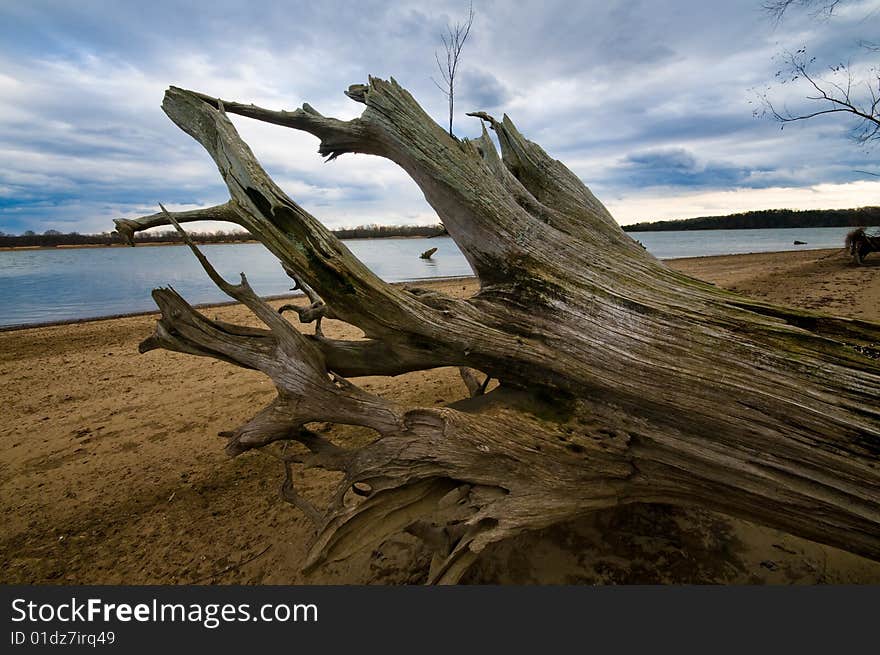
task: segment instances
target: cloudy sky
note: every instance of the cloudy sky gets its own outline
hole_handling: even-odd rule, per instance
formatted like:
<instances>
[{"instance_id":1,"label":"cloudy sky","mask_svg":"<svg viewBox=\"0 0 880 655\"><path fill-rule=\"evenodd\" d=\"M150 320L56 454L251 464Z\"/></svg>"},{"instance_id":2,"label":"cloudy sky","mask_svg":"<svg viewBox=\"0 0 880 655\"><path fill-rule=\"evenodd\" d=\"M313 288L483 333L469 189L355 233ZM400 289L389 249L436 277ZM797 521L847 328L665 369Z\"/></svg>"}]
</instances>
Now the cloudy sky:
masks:
<instances>
[{"instance_id":1,"label":"cloudy sky","mask_svg":"<svg viewBox=\"0 0 880 655\"><path fill-rule=\"evenodd\" d=\"M794 12L778 27L760 10L761 0L607 0L529 1L474 0L475 24L464 51L457 99L456 132L460 137L478 134L478 121L463 114L474 109L509 115L524 133L574 170L623 223L776 207L815 208L880 204L880 180L858 171L877 170L878 149L866 151L847 137L851 124L837 117L792 124L781 132L777 123L751 115L756 91L772 83L780 52L805 46L822 62L848 61L857 68L869 65L855 43L880 34L880 0L846 2L836 18L822 22ZM293 108L307 101L323 113L349 119L362 108L342 95L349 84L364 82L368 74L398 79L441 124L446 102L431 80L436 75L434 53L446 24L466 16L467 2L279 1L161 2L0 0L0 231L47 230L97 232L112 229L111 218L155 212L159 201L180 210L224 202L228 196L208 155L165 117L159 107L164 89L171 84L273 108ZM332 228L374 223L427 224L437 220L414 184L390 163L373 157L348 155L326 165L316 153L317 141L311 136L234 116L236 125L274 178L295 199ZM772 89L774 99L797 109L805 89L792 85Z\"/></svg>"}]
</instances>

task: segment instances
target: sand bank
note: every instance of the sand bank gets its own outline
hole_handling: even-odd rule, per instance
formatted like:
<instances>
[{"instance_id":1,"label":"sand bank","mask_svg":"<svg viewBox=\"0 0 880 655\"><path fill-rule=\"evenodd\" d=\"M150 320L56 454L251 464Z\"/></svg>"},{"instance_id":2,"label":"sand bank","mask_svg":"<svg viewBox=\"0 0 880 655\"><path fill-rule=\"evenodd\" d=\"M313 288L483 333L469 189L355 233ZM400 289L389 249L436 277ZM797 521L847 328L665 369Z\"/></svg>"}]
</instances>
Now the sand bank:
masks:
<instances>
[{"instance_id":1,"label":"sand bank","mask_svg":"<svg viewBox=\"0 0 880 655\"><path fill-rule=\"evenodd\" d=\"M416 540L400 536L346 563L329 566L306 578L298 571L311 535L308 523L277 495L282 473L276 460L251 452L232 461L225 457L218 433L241 424L275 395L265 376L217 361L161 351L138 356L137 343L152 332L155 314L121 318L0 333L0 496L2 503L0 542L0 582L85 584L228 583L421 582L412 562L427 558ZM623 583L630 582L850 582L880 582L880 564L764 528L701 511L649 506L609 511L495 548L473 572L470 581ZM671 265L692 275L767 300L871 320L880 320L880 257L859 269L831 250L674 260ZM361 378L356 382L369 390L410 404L441 405L466 395L455 369L440 369L390 378ZM301 485L305 494L318 502L330 492L336 475L311 471ZM341 445L371 438L365 429L326 425L319 428ZM242 306L231 305L203 310L207 315L236 323L257 324ZM476 290L473 280L447 280L431 284L443 292L464 297ZM358 338L359 330L328 320L324 331L334 338Z\"/></svg>"}]
</instances>

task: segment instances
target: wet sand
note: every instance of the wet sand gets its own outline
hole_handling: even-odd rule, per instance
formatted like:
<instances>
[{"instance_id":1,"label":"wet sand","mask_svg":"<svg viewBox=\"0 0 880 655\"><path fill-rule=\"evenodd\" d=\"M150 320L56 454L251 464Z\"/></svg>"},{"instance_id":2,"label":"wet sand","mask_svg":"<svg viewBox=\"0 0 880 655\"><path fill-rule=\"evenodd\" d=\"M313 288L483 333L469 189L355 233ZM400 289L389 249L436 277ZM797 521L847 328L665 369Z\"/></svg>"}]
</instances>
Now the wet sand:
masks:
<instances>
[{"instance_id":1,"label":"wet sand","mask_svg":"<svg viewBox=\"0 0 880 655\"><path fill-rule=\"evenodd\" d=\"M137 343L152 332L155 314L0 332L0 445L0 525L0 583L122 584L230 583L247 584L422 582L428 555L414 539L402 535L343 564L332 564L307 577L298 571L311 535L309 524L278 495L282 472L277 461L259 452L228 460L217 433L237 426L274 397L272 384L260 373L242 370L218 361L162 351L137 355ZM471 582L562 583L749 583L880 582L880 564L771 530L706 512L654 506L639 506L601 512L583 520L527 536L491 549L466 579ZM694 276L771 301L880 322L880 256L858 269L835 250L680 259L669 264ZM461 398L467 393L455 369L439 369L391 378L360 378L357 383L369 390L410 404L441 405ZM312 470L300 484L306 496L320 503L332 490L336 475ZM338 443L354 445L371 437L364 429L325 425L318 428ZM256 324L244 307L233 305L202 310L209 316L236 323ZM431 285L451 295L468 296L476 289L473 280L446 280ZM325 333L335 338L357 338L361 334L350 326L326 320Z\"/></svg>"}]
</instances>

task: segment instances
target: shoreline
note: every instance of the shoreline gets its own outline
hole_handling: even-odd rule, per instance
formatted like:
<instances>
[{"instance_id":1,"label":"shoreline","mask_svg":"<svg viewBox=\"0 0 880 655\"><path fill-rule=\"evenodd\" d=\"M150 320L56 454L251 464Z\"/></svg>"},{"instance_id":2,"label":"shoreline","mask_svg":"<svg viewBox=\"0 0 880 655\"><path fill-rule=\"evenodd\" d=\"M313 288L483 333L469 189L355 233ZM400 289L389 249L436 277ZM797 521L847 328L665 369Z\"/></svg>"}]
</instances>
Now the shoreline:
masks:
<instances>
[{"instance_id":1,"label":"shoreline","mask_svg":"<svg viewBox=\"0 0 880 655\"><path fill-rule=\"evenodd\" d=\"M143 242L137 241L135 246L125 242L105 244L71 244L20 246L0 246L0 252L30 251L84 249L117 248L169 246L187 246L182 242ZM409 236L405 235L395 236L382 236L350 237L340 238L341 241L351 241L397 239L429 239L447 236L447 233L427 236ZM239 241L226 242L218 241L195 241L197 246L216 245L231 245L260 244L258 239L248 239Z\"/></svg>"},{"instance_id":2,"label":"shoreline","mask_svg":"<svg viewBox=\"0 0 880 655\"><path fill-rule=\"evenodd\" d=\"M124 242L107 244L61 244L53 246L0 246L0 252L73 250L78 249L105 249L139 247L174 247L187 246L182 242L137 242L134 246ZM339 238L342 242L353 241L385 240L392 239L430 239L449 236L448 233L428 236L383 236L351 237ZM742 254L760 254L774 252L793 252L829 250L828 246L814 247L807 243L803 243L801 248L779 251L752 251L745 253L731 253L715 255L702 255L697 257L731 256ZM195 241L196 245L201 246L226 245L230 246L259 244L260 240L252 239L229 242ZM710 230L682 230L690 232L701 232ZM644 234L647 232L625 232L628 234ZM694 256L669 259L690 259ZM767 228L771 229L800 229L798 228ZM714 230L718 231L730 231L728 230Z\"/></svg>"},{"instance_id":3,"label":"shoreline","mask_svg":"<svg viewBox=\"0 0 880 655\"><path fill-rule=\"evenodd\" d=\"M803 227L773 227L751 228L694 228L682 230L629 230L630 225L620 226L626 234L639 234L673 232L739 231L771 230L837 229L849 227L853 229L860 226L825 226ZM130 244L121 240L113 243L99 243L17 246L0 246L0 252L81 249L135 247ZM425 236L415 235L402 235L351 237L337 237L344 241L376 240L381 239L430 239L449 235L445 233ZM252 244L261 243L256 238L247 240L227 242L217 241L196 241L196 245L229 245ZM184 242L143 242L137 241L136 246L185 246ZM808 248L802 250L823 250L828 248ZM868 225L864 229L870 229L878 227ZM758 254L749 252L735 254Z\"/></svg>"},{"instance_id":4,"label":"shoreline","mask_svg":"<svg viewBox=\"0 0 880 655\"><path fill-rule=\"evenodd\" d=\"M22 330L81 324L155 315L159 315L159 309L120 313L103 316L75 318L44 322L36 322L8 325L0 325L0 333ZM475 280L475 276L442 276L438 277L415 279L389 283L396 286L423 283L429 284L447 282ZM238 301L230 300L231 301L214 302L193 304L192 307L199 310L232 306L240 304ZM305 296L302 292L262 296L263 300L270 301L287 300Z\"/></svg>"},{"instance_id":5,"label":"shoreline","mask_svg":"<svg viewBox=\"0 0 880 655\"><path fill-rule=\"evenodd\" d=\"M661 259L662 262L679 262L692 260L696 261L701 260L715 259L737 257L744 257L782 255L794 255L804 253L816 254L819 253L824 253L823 258L831 257L832 255L845 252L845 248L842 246L838 248L830 248L826 247L818 248L806 248L795 250L769 251L761 251L742 253L735 253L708 255L668 258Z\"/></svg>"},{"instance_id":6,"label":"shoreline","mask_svg":"<svg viewBox=\"0 0 880 655\"><path fill-rule=\"evenodd\" d=\"M30 329L79 324L160 314L157 309L117 313L108 315L63 319L45 322L33 322L0 326L0 333ZM663 262L676 262L683 264L690 262L704 262L729 258L742 258L781 255L789 256L800 253L825 253L818 260L829 258L835 254L843 252L843 248L812 249L709 255L662 259ZM396 285L441 283L445 281L466 280L476 280L475 276L451 276L414 279L390 283ZM237 300L193 304L194 308L199 310L237 305ZM266 296L262 299L271 301L295 298L304 295L299 293ZM150 244L154 245L185 245L183 244ZM210 245L235 245L233 244L206 244Z\"/></svg>"},{"instance_id":7,"label":"shoreline","mask_svg":"<svg viewBox=\"0 0 880 655\"><path fill-rule=\"evenodd\" d=\"M245 423L277 396L277 389L264 374L215 359L159 349L138 356L138 344L155 330L156 311L144 315L0 332L0 399L6 420L0 424L0 493L7 502L0 509L0 563L7 584L299 584L418 583L430 557L415 538L404 534L306 575L300 570L312 537L312 524L280 497L277 490L284 474L275 458L255 452L229 460L218 434ZM475 582L529 584L755 584L880 583L880 563L732 518L700 510L637 505L600 512L570 524L518 537L508 545L488 550L473 572ZM856 267L845 256L829 257L815 251L689 258L666 262L673 270L762 301L868 321L880 322L880 256ZM457 367L442 367L392 376L353 378L356 386L406 407L443 408L468 396ZM296 480L303 496L320 507L332 500L338 483L337 474L313 468ZM376 437L367 427L318 422L311 427L340 448L358 447ZM259 320L242 304L228 303L205 312L210 319L241 326L261 327ZM415 283L463 300L478 291L475 278L424 280ZM322 325L327 339L363 340L361 329L329 318ZM309 334L314 328L291 317L290 325Z\"/></svg>"},{"instance_id":8,"label":"shoreline","mask_svg":"<svg viewBox=\"0 0 880 655\"><path fill-rule=\"evenodd\" d=\"M47 251L81 249L125 248L135 247L127 243L119 242L120 243L102 244L63 244L52 246L0 246L0 252L31 251ZM196 245L200 246L211 245L228 245L249 244L260 243L254 239L231 242L202 242L196 241ZM187 245L182 242L137 242L136 247L180 246Z\"/></svg>"},{"instance_id":9,"label":"shoreline","mask_svg":"<svg viewBox=\"0 0 880 655\"><path fill-rule=\"evenodd\" d=\"M808 249L800 250L774 251L713 255L707 255L661 259L663 263L676 262L683 264L690 262L702 262L732 258L742 258L781 255L789 256L797 253L824 254L818 260L826 259L843 252L844 248L824 248ZM0 325L0 333L31 329L88 323L143 316L158 315L159 310L144 310L140 311L119 313L102 316L84 317L45 322L33 322L9 325ZM476 280L475 276L453 276L449 277L434 277L392 282L393 285L402 285L423 283L428 284L459 280ZM193 304L194 308L199 310L237 305L237 300ZM262 299L271 301L295 298L304 295L299 293L266 296ZM171 246L186 244L150 244ZM210 245L236 245L234 244L206 244Z\"/></svg>"}]
</instances>

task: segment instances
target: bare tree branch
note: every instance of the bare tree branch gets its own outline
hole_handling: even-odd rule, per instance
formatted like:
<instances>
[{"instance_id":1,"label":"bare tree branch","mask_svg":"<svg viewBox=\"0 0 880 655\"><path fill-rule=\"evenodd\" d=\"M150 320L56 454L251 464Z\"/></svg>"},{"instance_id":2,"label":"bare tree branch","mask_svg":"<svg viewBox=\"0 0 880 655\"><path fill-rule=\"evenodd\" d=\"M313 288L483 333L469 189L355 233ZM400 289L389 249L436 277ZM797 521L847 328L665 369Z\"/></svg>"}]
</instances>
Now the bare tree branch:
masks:
<instances>
[{"instance_id":1,"label":"bare tree branch","mask_svg":"<svg viewBox=\"0 0 880 655\"><path fill-rule=\"evenodd\" d=\"M778 23L781 22L784 16L791 7L799 7L809 9L812 16L818 18L823 17L828 18L832 15L842 0L768 0L762 4L762 8Z\"/></svg>"},{"instance_id":2,"label":"bare tree branch","mask_svg":"<svg viewBox=\"0 0 880 655\"><path fill-rule=\"evenodd\" d=\"M432 78L433 83L444 93L448 100L449 112L449 121L448 134L453 137L454 94L455 90L455 82L462 49L469 35L475 15L472 2L469 6L468 18L465 22L457 23L453 26L447 25L447 34L440 34L446 55L445 64L441 62L438 54L435 50L435 60L444 84L442 85Z\"/></svg>"},{"instance_id":3,"label":"bare tree branch","mask_svg":"<svg viewBox=\"0 0 880 655\"><path fill-rule=\"evenodd\" d=\"M849 64L842 63L829 67L828 71L831 77L827 79L814 74L810 69L816 58L807 58L805 47L793 52L782 53L783 68L776 74L782 85L801 82L806 83L811 90L805 99L818 104L820 108L813 111L792 111L786 106L779 107L766 91L759 94L760 108L755 111L755 115L768 115L782 124L811 119L820 116L832 114L847 114L856 121L851 131L852 138L859 144L871 144L880 139L880 74L872 80L855 81Z\"/></svg>"}]
</instances>

